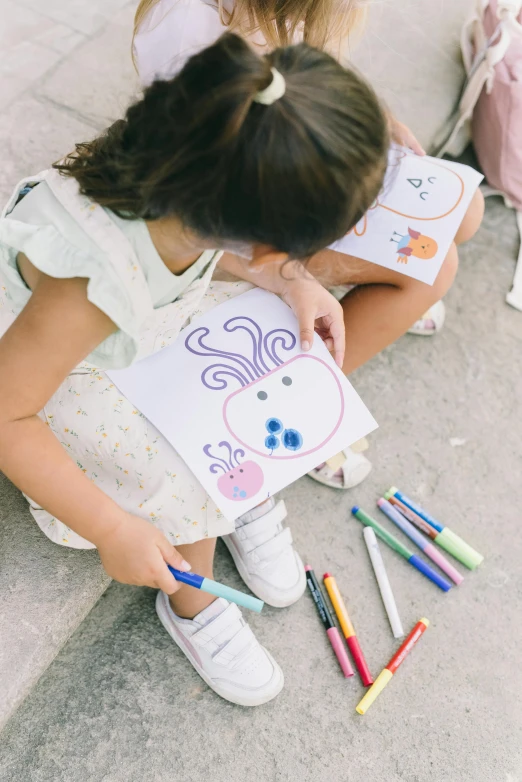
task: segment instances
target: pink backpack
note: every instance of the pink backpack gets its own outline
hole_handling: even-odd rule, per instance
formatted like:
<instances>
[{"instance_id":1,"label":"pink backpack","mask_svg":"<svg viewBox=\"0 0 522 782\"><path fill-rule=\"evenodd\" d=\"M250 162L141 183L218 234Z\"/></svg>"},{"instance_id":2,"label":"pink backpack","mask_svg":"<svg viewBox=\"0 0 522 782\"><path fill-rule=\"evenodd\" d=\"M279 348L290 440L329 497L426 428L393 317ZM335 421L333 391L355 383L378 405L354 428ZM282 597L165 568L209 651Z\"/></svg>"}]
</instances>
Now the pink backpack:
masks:
<instances>
[{"instance_id":1,"label":"pink backpack","mask_svg":"<svg viewBox=\"0 0 522 782\"><path fill-rule=\"evenodd\" d=\"M451 131L436 152L440 156L450 149L466 127L470 129L478 159L488 183L483 189L484 195L502 195L507 206L517 210L517 221L522 241L522 0L476 0L476 10L463 28L461 42L463 58L467 76L457 110L450 121ZM512 287L505 300L512 306L522 311L522 242Z\"/></svg>"}]
</instances>

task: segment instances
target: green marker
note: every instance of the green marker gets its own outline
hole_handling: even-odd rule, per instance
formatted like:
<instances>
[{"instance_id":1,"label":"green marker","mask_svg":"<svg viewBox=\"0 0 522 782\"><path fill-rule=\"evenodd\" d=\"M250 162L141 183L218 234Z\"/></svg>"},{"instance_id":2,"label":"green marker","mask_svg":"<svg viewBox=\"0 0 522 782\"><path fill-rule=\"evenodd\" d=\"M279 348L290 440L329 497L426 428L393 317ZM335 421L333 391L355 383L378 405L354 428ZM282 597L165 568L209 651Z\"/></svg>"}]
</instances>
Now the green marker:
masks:
<instances>
[{"instance_id":1,"label":"green marker","mask_svg":"<svg viewBox=\"0 0 522 782\"><path fill-rule=\"evenodd\" d=\"M358 507L354 506L352 509L352 514L366 526L372 527L377 535L399 554L409 560L413 553L394 536L383 527L374 519Z\"/></svg>"},{"instance_id":2,"label":"green marker","mask_svg":"<svg viewBox=\"0 0 522 782\"><path fill-rule=\"evenodd\" d=\"M352 509L352 514L365 525L373 528L377 536L390 546L394 550L406 559L409 563L446 593L451 588L451 584L442 577L437 572L405 546L374 519L355 505Z\"/></svg>"},{"instance_id":3,"label":"green marker","mask_svg":"<svg viewBox=\"0 0 522 782\"><path fill-rule=\"evenodd\" d=\"M448 528L429 515L426 511L410 499L404 495L395 487L391 487L384 497L387 499L392 496L428 525L435 534L428 533L434 541L467 567L472 570L476 568L483 561L484 557ZM422 529L422 527L415 518L408 515L408 519Z\"/></svg>"}]
</instances>

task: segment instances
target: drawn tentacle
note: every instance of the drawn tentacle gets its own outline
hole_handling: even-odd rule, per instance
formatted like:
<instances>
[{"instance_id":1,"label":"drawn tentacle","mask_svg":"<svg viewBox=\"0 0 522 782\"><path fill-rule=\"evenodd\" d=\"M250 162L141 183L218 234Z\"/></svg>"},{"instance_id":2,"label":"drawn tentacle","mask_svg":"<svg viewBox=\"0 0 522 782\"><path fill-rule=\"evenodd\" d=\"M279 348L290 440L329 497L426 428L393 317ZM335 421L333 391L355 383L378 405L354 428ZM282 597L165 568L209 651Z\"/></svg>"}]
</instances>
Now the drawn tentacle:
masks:
<instances>
[{"instance_id":1,"label":"drawn tentacle","mask_svg":"<svg viewBox=\"0 0 522 782\"><path fill-rule=\"evenodd\" d=\"M279 366L284 363L284 360L279 357L276 348L277 343L280 343L282 349L286 351L292 350L295 346L297 341L295 335L287 329L274 329L265 336L263 341L265 350L275 367Z\"/></svg>"},{"instance_id":2,"label":"drawn tentacle","mask_svg":"<svg viewBox=\"0 0 522 782\"><path fill-rule=\"evenodd\" d=\"M213 464L210 468L211 473L215 473L217 467L221 467L225 473L232 469L232 464L230 464L224 459L211 453L209 449L213 446L209 443L203 447L203 451L208 457L212 459L223 464Z\"/></svg>"},{"instance_id":3,"label":"drawn tentacle","mask_svg":"<svg viewBox=\"0 0 522 782\"><path fill-rule=\"evenodd\" d=\"M237 316L226 322L223 327L228 333L240 329L245 331L250 335L253 345L253 362L258 372L258 378L271 370L266 363L263 356L263 335L260 327L252 318L245 316ZM248 326L241 323L245 321L254 327L255 333Z\"/></svg>"},{"instance_id":4,"label":"drawn tentacle","mask_svg":"<svg viewBox=\"0 0 522 782\"><path fill-rule=\"evenodd\" d=\"M219 358L238 364L242 373L247 375L252 380L258 379L259 375L251 361L240 354L229 351L224 351L206 345L203 340L209 335L210 331L208 327L200 327L189 334L185 341L185 345L188 350L194 354L200 356L207 356ZM197 347L191 344L195 339Z\"/></svg>"},{"instance_id":5,"label":"drawn tentacle","mask_svg":"<svg viewBox=\"0 0 522 782\"><path fill-rule=\"evenodd\" d=\"M203 371L201 377L202 383L211 390L222 390L228 387L228 382L223 376L227 375L232 377L239 382L242 388L250 384L251 380L234 367L230 367L225 364L212 364ZM206 379L209 374L213 375L210 380Z\"/></svg>"}]
</instances>

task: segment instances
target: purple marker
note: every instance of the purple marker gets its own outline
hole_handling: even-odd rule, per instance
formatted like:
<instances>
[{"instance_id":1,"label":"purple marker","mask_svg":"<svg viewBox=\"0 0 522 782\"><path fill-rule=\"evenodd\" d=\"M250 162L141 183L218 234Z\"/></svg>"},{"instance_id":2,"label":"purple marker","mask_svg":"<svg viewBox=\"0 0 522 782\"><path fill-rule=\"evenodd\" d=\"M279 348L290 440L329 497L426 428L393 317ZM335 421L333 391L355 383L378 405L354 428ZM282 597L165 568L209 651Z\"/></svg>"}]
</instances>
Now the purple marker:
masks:
<instances>
[{"instance_id":1,"label":"purple marker","mask_svg":"<svg viewBox=\"0 0 522 782\"><path fill-rule=\"evenodd\" d=\"M463 577L439 551L431 542L427 539L389 502L385 498L380 498L377 502L378 506L383 513L413 541L423 552L429 558L458 585L463 581Z\"/></svg>"}]
</instances>

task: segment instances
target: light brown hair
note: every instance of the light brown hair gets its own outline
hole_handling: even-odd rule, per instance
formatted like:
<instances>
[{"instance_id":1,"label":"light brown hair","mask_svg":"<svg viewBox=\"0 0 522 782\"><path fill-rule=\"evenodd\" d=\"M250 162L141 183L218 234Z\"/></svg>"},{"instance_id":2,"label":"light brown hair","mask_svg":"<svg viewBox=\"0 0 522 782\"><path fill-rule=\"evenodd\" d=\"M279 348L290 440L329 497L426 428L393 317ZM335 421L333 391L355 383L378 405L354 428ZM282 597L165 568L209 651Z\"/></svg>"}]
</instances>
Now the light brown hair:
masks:
<instances>
[{"instance_id":1,"label":"light brown hair","mask_svg":"<svg viewBox=\"0 0 522 782\"><path fill-rule=\"evenodd\" d=\"M234 7L230 13L225 9L223 0L216 0L221 22L228 27L230 31L244 36L260 30L270 48L286 46L294 42L298 28L302 28L303 40L311 45L321 49L327 49L337 57L340 53L341 41L354 31L361 27L365 19L367 5L365 0L234 0ZM136 11L134 25L135 36L146 17L159 0L141 0Z\"/></svg>"}]
</instances>

